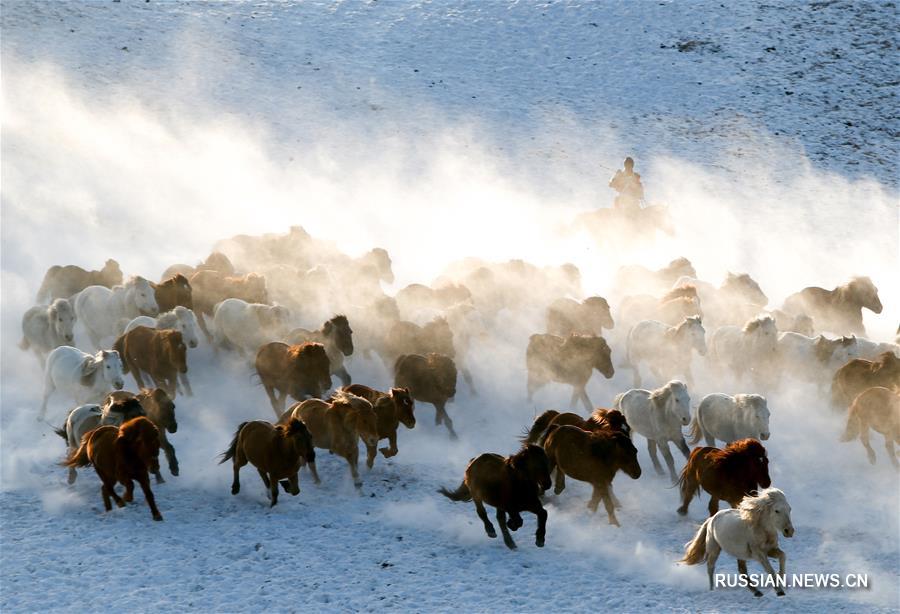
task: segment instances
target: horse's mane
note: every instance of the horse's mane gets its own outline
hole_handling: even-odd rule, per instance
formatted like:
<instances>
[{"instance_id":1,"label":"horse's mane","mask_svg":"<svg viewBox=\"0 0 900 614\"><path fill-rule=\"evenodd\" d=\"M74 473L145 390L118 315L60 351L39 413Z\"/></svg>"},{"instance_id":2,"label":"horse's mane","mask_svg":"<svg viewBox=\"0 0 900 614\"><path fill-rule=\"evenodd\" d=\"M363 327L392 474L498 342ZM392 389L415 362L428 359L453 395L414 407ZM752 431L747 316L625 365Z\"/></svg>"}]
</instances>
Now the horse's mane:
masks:
<instances>
[{"instance_id":1,"label":"horse's mane","mask_svg":"<svg viewBox=\"0 0 900 614\"><path fill-rule=\"evenodd\" d=\"M776 488L769 488L761 490L756 496L745 496L737 508L740 518L749 524L754 529L759 528L764 518L769 514L772 507L777 503L782 502L786 502L786 498L781 490Z\"/></svg>"},{"instance_id":2,"label":"horse's mane","mask_svg":"<svg viewBox=\"0 0 900 614\"><path fill-rule=\"evenodd\" d=\"M331 400L332 404L339 404L348 405L355 410L372 410L372 404L366 399L342 389L339 389L332 395Z\"/></svg>"},{"instance_id":3,"label":"horse's mane","mask_svg":"<svg viewBox=\"0 0 900 614\"><path fill-rule=\"evenodd\" d=\"M349 326L348 318L343 314L337 314L328 320L332 325L340 327L345 327Z\"/></svg>"},{"instance_id":4,"label":"horse's mane","mask_svg":"<svg viewBox=\"0 0 900 614\"><path fill-rule=\"evenodd\" d=\"M649 400L656 406L661 402L667 399L673 392L671 384L674 382L669 382L661 387L650 392Z\"/></svg>"},{"instance_id":5,"label":"horse's mane","mask_svg":"<svg viewBox=\"0 0 900 614\"><path fill-rule=\"evenodd\" d=\"M702 326L702 318L698 315L693 316L687 316L675 327L676 333L682 332L686 328L693 325L695 323Z\"/></svg>"},{"instance_id":6,"label":"horse's mane","mask_svg":"<svg viewBox=\"0 0 900 614\"><path fill-rule=\"evenodd\" d=\"M761 326L771 323L774 327L774 319L768 315L762 315L754 318L747 322L742 329L742 333L751 333Z\"/></svg>"},{"instance_id":7,"label":"horse's mane","mask_svg":"<svg viewBox=\"0 0 900 614\"><path fill-rule=\"evenodd\" d=\"M696 286L692 284L684 284L676 288L671 289L659 299L659 303L663 303L670 300L678 298L698 298Z\"/></svg>"},{"instance_id":8,"label":"horse's mane","mask_svg":"<svg viewBox=\"0 0 900 614\"><path fill-rule=\"evenodd\" d=\"M280 424L275 426L275 429L280 436L284 438L288 438L298 434L310 436L308 429L302 421L294 417L292 417L287 424Z\"/></svg>"}]
</instances>

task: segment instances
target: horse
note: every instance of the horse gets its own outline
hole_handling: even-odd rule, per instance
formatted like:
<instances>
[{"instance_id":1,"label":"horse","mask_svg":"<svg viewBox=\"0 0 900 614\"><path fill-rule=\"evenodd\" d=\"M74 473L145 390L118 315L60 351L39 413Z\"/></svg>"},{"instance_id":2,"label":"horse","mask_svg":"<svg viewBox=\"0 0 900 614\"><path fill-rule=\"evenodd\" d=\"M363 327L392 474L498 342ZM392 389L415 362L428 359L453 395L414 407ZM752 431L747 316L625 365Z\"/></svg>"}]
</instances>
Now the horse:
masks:
<instances>
[{"instance_id":1,"label":"horse","mask_svg":"<svg viewBox=\"0 0 900 614\"><path fill-rule=\"evenodd\" d=\"M193 309L192 290L190 283L185 275L177 274L157 284L151 283L160 313L172 310L179 305L188 309Z\"/></svg>"},{"instance_id":2,"label":"horse","mask_svg":"<svg viewBox=\"0 0 900 614\"><path fill-rule=\"evenodd\" d=\"M42 402L38 418L39 422L45 418L49 398L55 391L59 391L78 404L82 404L100 401L106 393L113 389L120 390L124 387L122 362L118 353L113 350L102 350L93 355L88 354L70 346L60 346L52 351L47 358L44 375Z\"/></svg>"},{"instance_id":3,"label":"horse","mask_svg":"<svg viewBox=\"0 0 900 614\"><path fill-rule=\"evenodd\" d=\"M535 444L543 447L551 427L568 425L575 426L583 430L590 431L601 430L618 431L630 436L631 430L624 415L619 411L614 409L596 408L587 419L583 418L577 414L567 412L561 413L555 410L547 410L537 417L521 439L524 444Z\"/></svg>"},{"instance_id":4,"label":"horse","mask_svg":"<svg viewBox=\"0 0 900 614\"><path fill-rule=\"evenodd\" d=\"M110 498L120 507L133 500L134 481L138 481L155 521L163 521L150 488L149 471L158 471L159 435L156 426L145 417L136 417L118 426L101 426L89 432L84 436L78 449L63 462L63 466L74 468L93 465L102 482L101 492L106 512L112 509ZM117 482L125 486L124 496L120 498L114 489Z\"/></svg>"},{"instance_id":5,"label":"horse","mask_svg":"<svg viewBox=\"0 0 900 614\"><path fill-rule=\"evenodd\" d=\"M254 465L269 492L270 508L277 504L279 482L285 491L294 496L299 495L299 470L304 464L315 465L315 452L311 435L309 431L301 420L292 418L285 424L274 425L260 420L241 423L238 428L228 448L222 455L219 465L229 460L233 461L233 481L231 491L232 495L237 495L240 491L239 471L249 462Z\"/></svg>"},{"instance_id":6,"label":"horse","mask_svg":"<svg viewBox=\"0 0 900 614\"><path fill-rule=\"evenodd\" d=\"M214 347L219 348L231 347L243 355L251 354L264 344L282 339L287 334L290 316L290 312L286 307L247 302L237 298L228 298L215 306L213 317L214 326L213 341Z\"/></svg>"},{"instance_id":7,"label":"horse","mask_svg":"<svg viewBox=\"0 0 900 614\"><path fill-rule=\"evenodd\" d=\"M280 342L271 342L260 347L255 357L255 368L277 417L281 416L288 395L299 401L309 397L321 398L331 385L331 379L329 361L324 346L319 343L306 343L290 346Z\"/></svg>"},{"instance_id":8,"label":"horse","mask_svg":"<svg viewBox=\"0 0 900 614\"><path fill-rule=\"evenodd\" d=\"M664 323L652 320L646 320L638 323L629 331L626 343L626 358L623 366L633 370L633 386L638 388L641 384L640 364L645 361L658 382L677 374L683 374L688 384L692 384L691 359L692 350L703 356L707 353L705 332L699 316L686 317L678 326L669 326Z\"/></svg>"},{"instance_id":9,"label":"horse","mask_svg":"<svg viewBox=\"0 0 900 614\"><path fill-rule=\"evenodd\" d=\"M876 461L875 453L869 442L869 430L872 429L884 436L885 446L889 460L896 467L900 467L894 448L895 443L900 444L900 395L897 391L882 387L871 387L856 396L848 411L846 427L841 437L842 443L858 438L866 450L869 462L874 465Z\"/></svg>"},{"instance_id":10,"label":"horse","mask_svg":"<svg viewBox=\"0 0 900 614\"><path fill-rule=\"evenodd\" d=\"M769 316L760 316L750 320L741 328L734 326L723 326L714 331L710 340L710 346L713 363L719 366L726 366L739 381L748 372L755 380L770 379L773 374L772 368L778 357L778 334L774 319Z\"/></svg>"},{"instance_id":11,"label":"horse","mask_svg":"<svg viewBox=\"0 0 900 614\"><path fill-rule=\"evenodd\" d=\"M640 265L621 266L615 275L614 287L618 289L616 295L623 296L636 291L655 295L667 292L673 285L675 281L683 277L696 277L696 271L689 260L683 256L673 260L666 266L657 270L652 270Z\"/></svg>"},{"instance_id":12,"label":"horse","mask_svg":"<svg viewBox=\"0 0 900 614\"><path fill-rule=\"evenodd\" d=\"M704 437L708 446L714 446L717 438L727 444L737 440L752 437L765 441L770 437L769 422L770 413L765 396L754 394L739 394L732 396L721 393L711 393L703 398L691 423L691 438L690 445L695 445Z\"/></svg>"},{"instance_id":13,"label":"horse","mask_svg":"<svg viewBox=\"0 0 900 614\"><path fill-rule=\"evenodd\" d=\"M414 400L432 404L436 409L435 425L444 423L451 439L457 439L452 420L446 410L446 404L456 396L457 370L453 358L437 353L429 353L424 356L416 354L403 355L398 358L394 366L394 386L407 389Z\"/></svg>"},{"instance_id":14,"label":"horse","mask_svg":"<svg viewBox=\"0 0 900 614\"><path fill-rule=\"evenodd\" d=\"M614 323L607 300L599 296L591 296L580 302L569 298L562 298L551 303L546 312L546 333L563 337L573 334L601 335L603 329L614 329Z\"/></svg>"},{"instance_id":15,"label":"horse","mask_svg":"<svg viewBox=\"0 0 900 614\"><path fill-rule=\"evenodd\" d=\"M573 390L570 405L574 406L578 398L589 412L593 407L585 388L595 368L609 380L614 374L610 348L604 338L591 335L570 335L566 338L545 334L536 334L530 336L526 351L527 383L527 397L530 402L537 389L552 381L571 385Z\"/></svg>"},{"instance_id":16,"label":"horse","mask_svg":"<svg viewBox=\"0 0 900 614\"><path fill-rule=\"evenodd\" d=\"M155 385L164 389L171 397L175 397L179 376L187 382L187 350L180 332L175 330L159 330L140 326L118 337L112 348L119 353L123 362L123 373L132 373L139 389L145 388L142 373L148 375Z\"/></svg>"},{"instance_id":17,"label":"horse","mask_svg":"<svg viewBox=\"0 0 900 614\"><path fill-rule=\"evenodd\" d=\"M23 316L22 321L23 337L18 347L24 351L32 349L43 367L47 354L57 347L74 344L74 327L76 320L74 309L70 301L64 298L56 298L49 306L39 305L28 309Z\"/></svg>"},{"instance_id":18,"label":"horse","mask_svg":"<svg viewBox=\"0 0 900 614\"><path fill-rule=\"evenodd\" d=\"M495 528L488 518L484 503L496 508L496 517L501 529L505 545L511 550L517 547L509 532L517 530L523 523L520 513L524 511L535 514L537 518L536 545L543 548L545 541L547 513L540 500L540 494L551 487L550 463L544 450L540 446L526 445L516 454L506 457L491 453L484 453L471 460L466 469L462 483L454 492L442 487L437 491L453 501L473 501L478 515L489 538L496 538Z\"/></svg>"},{"instance_id":19,"label":"horse","mask_svg":"<svg viewBox=\"0 0 900 614\"><path fill-rule=\"evenodd\" d=\"M55 433L67 441L69 455L77 450L84 435L99 426L106 425L119 426L123 423L133 418L146 415L145 411L139 401L133 399L114 403L94 404L81 405L70 411L63 426L53 429ZM69 467L68 483L72 484L76 481L77 475L74 467Z\"/></svg>"},{"instance_id":20,"label":"horse","mask_svg":"<svg viewBox=\"0 0 900 614\"><path fill-rule=\"evenodd\" d=\"M279 422L283 424L293 418L303 420L312 435L315 447L327 450L345 459L348 463L355 486L360 489L362 483L357 470L358 460L358 440L361 438L367 449L367 465L370 469L373 465L378 440L377 417L371 405L367 400L347 392L339 391L328 401L317 399L309 399L295 404L280 417ZM315 464L309 464L316 484L320 482Z\"/></svg>"},{"instance_id":21,"label":"horse","mask_svg":"<svg viewBox=\"0 0 900 614\"><path fill-rule=\"evenodd\" d=\"M767 488L755 496L747 496L740 503L737 509L722 510L703 522L692 541L686 544L685 557L680 561L692 566L706 560L710 590L713 590L715 566L719 554L723 550L737 559L737 569L756 598L763 594L747 579L747 559L753 559L759 562L770 576L778 596L785 595L781 584L772 577L775 572L767 558L774 557L779 560L779 576L784 579L786 568L786 555L778 546L778 533L790 538L795 534L790 515L791 509L782 491L775 488Z\"/></svg>"},{"instance_id":22,"label":"horse","mask_svg":"<svg viewBox=\"0 0 900 614\"><path fill-rule=\"evenodd\" d=\"M752 493L760 488L768 488L771 484L768 468L769 463L766 449L759 441L747 438L730 443L723 449L712 447L694 448L678 481L683 504L678 508L679 515L686 515L691 501L701 488L710 494L708 509L711 517L718 511L718 503L721 498L735 508L743 497Z\"/></svg>"},{"instance_id":23,"label":"horse","mask_svg":"<svg viewBox=\"0 0 900 614\"><path fill-rule=\"evenodd\" d=\"M655 390L633 389L615 396L614 408L622 412L633 431L642 435L647 439L648 449L654 468L658 474L662 475L663 471L657 456L657 446L659 446L668 467L672 482L676 481L674 461L669 450L669 442L674 442L687 459L690 453L682 433L682 426L688 425L691 419L690 400L687 387L680 381L674 380Z\"/></svg>"},{"instance_id":24,"label":"horse","mask_svg":"<svg viewBox=\"0 0 900 614\"><path fill-rule=\"evenodd\" d=\"M192 289L192 299L199 326L206 336L208 341L212 342L212 336L207 328L205 317L212 317L216 305L230 298L235 298L251 304L267 304L269 300L265 277L254 273L250 273L242 277L232 277L217 270L204 269L198 271L192 275L189 281Z\"/></svg>"},{"instance_id":25,"label":"horse","mask_svg":"<svg viewBox=\"0 0 900 614\"><path fill-rule=\"evenodd\" d=\"M793 332L784 332L778 334L778 354L780 369L796 378L818 383L827 383L829 377L844 364L858 356L858 349L855 337L846 336L835 339L830 339L820 335L814 338Z\"/></svg>"},{"instance_id":26,"label":"horse","mask_svg":"<svg viewBox=\"0 0 900 614\"><path fill-rule=\"evenodd\" d=\"M705 320L714 327L742 323L757 314L768 304L769 300L756 281L746 273L735 274L728 272L720 287L716 288L713 284L691 277L681 277L674 283L673 288L689 286L695 288L705 312Z\"/></svg>"},{"instance_id":27,"label":"horse","mask_svg":"<svg viewBox=\"0 0 900 614\"><path fill-rule=\"evenodd\" d=\"M178 330L189 348L195 348L199 345L198 324L195 314L191 309L179 305L173 309L160 314L158 317L140 316L129 321L121 332L126 333L140 326L165 330Z\"/></svg>"},{"instance_id":28,"label":"horse","mask_svg":"<svg viewBox=\"0 0 900 614\"><path fill-rule=\"evenodd\" d=\"M286 341L290 344L298 344L306 342L322 343L329 359L330 373L338 377L344 386L351 384L351 377L344 364L344 357L352 355L354 350L352 336L353 332L345 315L335 315L323 324L321 328L314 331L298 328L287 334Z\"/></svg>"},{"instance_id":29,"label":"horse","mask_svg":"<svg viewBox=\"0 0 900 614\"><path fill-rule=\"evenodd\" d=\"M671 326L676 326L686 318L696 316L703 319L702 303L697 294L696 290L692 285L674 288L661 297L657 297L649 295L633 295L624 297L619 306L619 319L629 329L638 322L645 320L653 320L662 322Z\"/></svg>"},{"instance_id":30,"label":"horse","mask_svg":"<svg viewBox=\"0 0 900 614\"><path fill-rule=\"evenodd\" d=\"M621 432L614 432L603 429L586 431L574 426L551 426L544 447L550 463L551 472L555 467L556 475L554 492L558 495L565 489L565 476L590 483L593 487L593 494L587 507L594 513L602 499L608 515L609 523L615 526L620 526L614 511L614 501L612 495L612 481L617 471L622 470L633 479L638 479L642 473L637 457L637 451L628 435Z\"/></svg>"},{"instance_id":31,"label":"horse","mask_svg":"<svg viewBox=\"0 0 900 614\"><path fill-rule=\"evenodd\" d=\"M165 454L169 470L173 476L179 476L179 467L174 446L168 441L167 432L175 435L178 427L175 414L175 404L163 388L145 389L136 394L126 391L118 391L109 393L103 403L103 411L111 411L106 408L131 399L136 400L143 409L147 418L151 420L158 429L161 448ZM157 484L165 482L158 467L154 472Z\"/></svg>"},{"instance_id":32,"label":"horse","mask_svg":"<svg viewBox=\"0 0 900 614\"><path fill-rule=\"evenodd\" d=\"M836 371L832 379L832 405L836 408L844 408L849 406L858 394L869 388L878 386L895 389L900 388L900 359L892 352L884 352L876 360L871 361L858 358L850 361Z\"/></svg>"},{"instance_id":33,"label":"horse","mask_svg":"<svg viewBox=\"0 0 900 614\"><path fill-rule=\"evenodd\" d=\"M112 259L108 259L100 271L89 271L74 265L59 266L55 265L49 268L46 273L36 297L37 303L49 302L59 298L69 298L86 288L93 285L98 285L110 288L122 284L123 275L118 263Z\"/></svg>"},{"instance_id":34,"label":"horse","mask_svg":"<svg viewBox=\"0 0 900 614\"><path fill-rule=\"evenodd\" d=\"M829 290L818 287L808 287L786 298L782 308L790 314L805 313L813 318L818 328L840 334L854 334L865 335L862 313L863 307L877 314L882 313L882 304L879 298L877 288L869 277L854 277L847 283Z\"/></svg>"},{"instance_id":35,"label":"horse","mask_svg":"<svg viewBox=\"0 0 900 614\"><path fill-rule=\"evenodd\" d=\"M398 321L393 323L388 330L381 346L376 350L388 368L393 365L399 356L406 354L418 354L423 355L432 352L455 358L454 335L447 320L442 317L435 317L423 326L407 321Z\"/></svg>"},{"instance_id":36,"label":"horse","mask_svg":"<svg viewBox=\"0 0 900 614\"><path fill-rule=\"evenodd\" d=\"M379 449L385 458L393 457L398 453L397 440L397 430L401 423L408 429L414 428L416 423L414 412L414 401L408 389L393 387L387 392L382 392L360 384L351 384L340 389L363 398L371 403L376 414L377 420L377 428L379 440L388 439L389 447Z\"/></svg>"},{"instance_id":37,"label":"horse","mask_svg":"<svg viewBox=\"0 0 900 614\"><path fill-rule=\"evenodd\" d=\"M113 287L112 289L97 285L87 287L74 298L74 305L77 319L82 323L93 346L99 349L102 339L116 335L120 320L129 319L142 315L156 316L160 312L151 283L142 277L134 276L122 285Z\"/></svg>"}]
</instances>

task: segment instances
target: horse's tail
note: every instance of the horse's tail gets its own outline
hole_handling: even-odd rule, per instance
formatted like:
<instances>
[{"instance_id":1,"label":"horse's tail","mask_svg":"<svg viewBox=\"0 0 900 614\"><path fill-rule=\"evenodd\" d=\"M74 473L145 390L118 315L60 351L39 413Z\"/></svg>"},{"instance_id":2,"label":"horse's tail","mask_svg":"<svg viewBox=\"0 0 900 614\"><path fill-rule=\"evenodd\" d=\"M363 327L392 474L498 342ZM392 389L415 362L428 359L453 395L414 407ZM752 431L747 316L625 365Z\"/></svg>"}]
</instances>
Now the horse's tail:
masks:
<instances>
[{"instance_id":1,"label":"horse's tail","mask_svg":"<svg viewBox=\"0 0 900 614\"><path fill-rule=\"evenodd\" d=\"M682 504L678 509L679 515L686 515L690 503L694 496L699 496L700 486L700 458L696 450L689 458L682 471L676 484L679 488Z\"/></svg>"},{"instance_id":2,"label":"horse's tail","mask_svg":"<svg viewBox=\"0 0 900 614\"><path fill-rule=\"evenodd\" d=\"M859 436L861 429L861 421L857 412L853 411L854 407L849 411L846 426L844 432L840 437L840 441L845 442L851 441Z\"/></svg>"},{"instance_id":3,"label":"horse's tail","mask_svg":"<svg viewBox=\"0 0 900 614\"><path fill-rule=\"evenodd\" d=\"M542 445L546 439L546 431L550 423L555 417L559 415L559 412L555 410L547 410L537 417L530 428L525 433L521 440L524 444L535 444Z\"/></svg>"},{"instance_id":4,"label":"horse's tail","mask_svg":"<svg viewBox=\"0 0 900 614\"><path fill-rule=\"evenodd\" d=\"M689 444L692 446L696 445L703 437L703 429L700 423L699 416L699 409L698 412L692 419L690 425L690 438Z\"/></svg>"},{"instance_id":5,"label":"horse's tail","mask_svg":"<svg viewBox=\"0 0 900 614\"><path fill-rule=\"evenodd\" d=\"M459 487L454 491L450 491L445 488L441 487L438 492L453 501L462 501L467 502L472 500L472 495L465 481L463 481Z\"/></svg>"},{"instance_id":6,"label":"horse's tail","mask_svg":"<svg viewBox=\"0 0 900 614\"><path fill-rule=\"evenodd\" d=\"M60 464L65 467L84 467L91 464L88 454L88 441L90 433L87 433L82 439L81 443L78 449L73 453L64 461Z\"/></svg>"},{"instance_id":7,"label":"horse's tail","mask_svg":"<svg viewBox=\"0 0 900 614\"><path fill-rule=\"evenodd\" d=\"M118 352L120 359L123 374L129 373L129 365L126 359L124 343L125 341L125 334L120 334L113 344L112 349Z\"/></svg>"},{"instance_id":8,"label":"horse's tail","mask_svg":"<svg viewBox=\"0 0 900 614\"><path fill-rule=\"evenodd\" d=\"M242 422L238 427L232 440L227 450L221 454L222 457L218 464L221 464L235 457L239 436L241 431L249 422Z\"/></svg>"},{"instance_id":9,"label":"horse's tail","mask_svg":"<svg viewBox=\"0 0 900 614\"><path fill-rule=\"evenodd\" d=\"M68 442L68 437L67 432L65 426L61 426L63 427L55 428L53 430L54 432Z\"/></svg>"},{"instance_id":10,"label":"horse's tail","mask_svg":"<svg viewBox=\"0 0 900 614\"><path fill-rule=\"evenodd\" d=\"M679 562L689 565L694 565L705 561L707 556L706 547L708 528L712 519L711 517L706 519L700 527L692 541L685 545L685 556Z\"/></svg>"}]
</instances>

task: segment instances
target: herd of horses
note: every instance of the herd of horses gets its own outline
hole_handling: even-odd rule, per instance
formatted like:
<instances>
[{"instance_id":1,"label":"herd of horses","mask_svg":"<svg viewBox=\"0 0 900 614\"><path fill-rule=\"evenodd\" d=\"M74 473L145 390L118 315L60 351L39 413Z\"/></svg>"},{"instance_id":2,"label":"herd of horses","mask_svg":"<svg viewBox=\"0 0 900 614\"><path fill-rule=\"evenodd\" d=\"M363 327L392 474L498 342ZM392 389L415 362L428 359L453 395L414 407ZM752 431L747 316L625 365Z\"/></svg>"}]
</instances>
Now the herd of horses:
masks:
<instances>
[{"instance_id":1,"label":"herd of horses","mask_svg":"<svg viewBox=\"0 0 900 614\"><path fill-rule=\"evenodd\" d=\"M317 484L316 450L325 450L347 461L354 484L360 487L359 442L371 469L379 452L387 459L398 454L398 427L415 428L415 402L433 404L436 424L458 437L446 406L455 398L459 374L474 395L476 382L467 368L475 350L502 329L524 354L529 402L546 385L570 385L572 407L581 402L590 416L547 410L536 417L521 439L522 449L509 456L487 453L470 460L459 488L439 490L452 501L472 501L489 537L497 537L484 505L493 507L506 546L516 548L510 533L523 526L522 512L537 516L536 546L544 546L546 535L545 491L564 492L566 477L592 485L591 512L603 504L611 525L619 525L613 479L620 471L635 481L642 476L635 435L644 437L656 474L666 474L656 453L662 453L670 480L679 486L682 516L702 490L709 494L709 516L687 548L684 563L706 562L711 576L720 550L735 556L742 575L750 558L772 573L769 556L786 562L777 535L791 536L790 508L782 491L772 488L765 442L771 437L767 396L787 384L813 385L833 408L847 413L844 441L859 438L873 464L870 430L883 434L889 462L899 465L893 444L900 441L900 349L896 344L866 340L861 310L883 311L873 281L861 276L833 290L809 287L787 298L780 309L769 309L766 295L749 275L728 275L720 287L700 280L688 259L678 258L660 270L623 266L612 284L616 318L608 298L584 295L576 266L540 267L518 260L497 264L470 258L452 265L430 285L412 284L389 296L380 285L394 282L390 256L381 248L354 259L294 226L286 235L239 236L220 242L202 264L169 266L158 284L138 276L125 278L114 259L95 272L72 265L51 267L41 283L37 305L24 313L22 349L34 351L44 370L41 420L54 393L73 406L58 433L66 442L70 484L77 468L92 465L100 478L105 509L131 501L136 480L156 521L162 519L150 487L150 473L163 483L158 456L163 449L172 476L180 472L169 436L176 433L175 398L193 394L188 377L191 351L205 338L219 356L233 355L257 375L275 414L274 422L256 419L240 423L220 462L233 462L232 495L240 491L239 469L251 463L268 490L270 506L277 505L279 490L298 495L300 469L306 466ZM586 391L594 370L611 379L618 367L633 370L633 387L613 397L608 407L596 408ZM347 365L353 353L379 357L394 376L385 389L354 383ZM753 392L705 394L694 410L690 395L698 365L723 385ZM514 329L512 314L523 322L544 321L546 333ZM668 444L674 444L687 460L679 472ZM76 323L82 327L89 352L76 347ZM126 373L134 378L138 393L124 391ZM641 389L645 368L656 387ZM322 322L318 328L299 328L300 322ZM116 483L126 486L123 498L115 492Z\"/></svg>"}]
</instances>

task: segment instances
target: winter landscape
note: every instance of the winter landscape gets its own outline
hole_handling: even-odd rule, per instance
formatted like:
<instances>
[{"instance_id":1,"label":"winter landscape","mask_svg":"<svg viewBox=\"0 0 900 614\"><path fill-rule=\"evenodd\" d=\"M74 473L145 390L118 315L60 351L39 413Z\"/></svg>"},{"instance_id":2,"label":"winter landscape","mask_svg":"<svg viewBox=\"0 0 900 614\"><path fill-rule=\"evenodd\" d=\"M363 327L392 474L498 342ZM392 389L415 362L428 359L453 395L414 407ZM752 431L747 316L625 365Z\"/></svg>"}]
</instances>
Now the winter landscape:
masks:
<instances>
[{"instance_id":1,"label":"winter landscape","mask_svg":"<svg viewBox=\"0 0 900 614\"><path fill-rule=\"evenodd\" d=\"M900 481L880 432L870 434L875 463L847 428L849 403L833 393L832 377L845 361L896 353L900 306L897 8L894 2L436 1L181 2L4 0L0 5L2 80L2 310L0 344L0 609L6 612L59 611L535 611L896 611L900 604ZM253 467L243 468L240 494L231 495L232 466L218 463L242 422L276 418L253 360L259 343L246 327L206 316L211 335L185 351L193 395L176 395L178 476L160 454L163 482L151 484L163 521L154 523L139 488L132 503L105 513L95 469L79 468L75 484L67 484L67 444L55 433L78 402L57 390L39 421L45 383L43 361L21 345L25 312L49 301L39 290L51 265L75 265L92 272L114 258L124 275L160 282L176 263L190 277L214 250L226 254L236 276L265 275L268 301L284 308L277 327L259 331L259 342L284 340L291 329L317 329L338 312L348 317L355 351L342 359L353 382L388 391L394 383L400 320L423 326L443 316L452 330L458 381L447 410L459 439L435 423L432 403L416 400L414 429L399 426L397 455L379 454L369 470L361 441L358 489L340 455L317 449L318 485L304 467L297 497L283 490L275 507ZM545 491L546 544L537 548L535 515L523 513L514 551L487 536L471 502L450 502L437 489L457 490L469 460L486 451L511 456L544 410L589 414L568 384L553 380L528 394L532 335L552 332L547 314L562 299L607 298L615 325L597 326L611 350L609 377L594 369L585 390L592 407L612 408L619 394L689 377L682 371L650 370L657 346L641 359L632 330L643 320L666 319L657 298L686 285L695 286L705 334L702 352L688 350L691 425L681 425L690 446L702 398L711 393L765 395L770 413L764 434L772 484L789 500L794 534L779 537L789 574L865 575L869 588L789 586L784 597L737 588L708 589L707 566L678 563L708 512L705 491L680 515L680 492L667 471L655 472L644 433L631 425L641 477L615 476L618 527L587 508L592 486L569 475L565 492ZM807 287L836 288L861 275L870 279L880 308L862 308L862 329L841 328L817 312L795 320L793 295ZM778 323L779 338L769 358L728 346L719 330L768 316ZM631 155L643 182L646 209L616 209L609 179ZM801 323L806 337L849 340L831 356L789 354L782 334ZM716 289L734 273L756 281L761 300L716 302ZM71 344L92 355L97 350L76 297L78 318ZM723 552L716 571L736 574L735 558ZM676 473L687 460L672 444ZM98 344L110 350L120 329ZM138 391L130 372L123 389Z\"/></svg>"}]
</instances>

